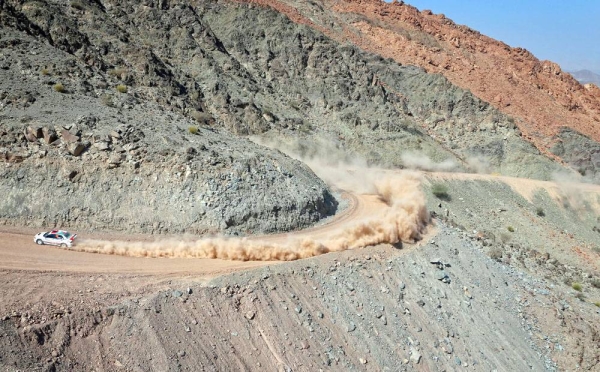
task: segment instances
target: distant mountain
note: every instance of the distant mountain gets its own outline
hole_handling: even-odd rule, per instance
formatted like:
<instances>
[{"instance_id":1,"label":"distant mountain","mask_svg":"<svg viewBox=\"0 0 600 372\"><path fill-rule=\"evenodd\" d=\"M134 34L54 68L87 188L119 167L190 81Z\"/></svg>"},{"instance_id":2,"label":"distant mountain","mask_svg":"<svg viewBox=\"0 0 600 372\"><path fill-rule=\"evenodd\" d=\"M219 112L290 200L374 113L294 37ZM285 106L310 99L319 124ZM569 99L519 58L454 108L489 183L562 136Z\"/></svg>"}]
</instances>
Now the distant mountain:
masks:
<instances>
[{"instance_id":1,"label":"distant mountain","mask_svg":"<svg viewBox=\"0 0 600 372\"><path fill-rule=\"evenodd\" d=\"M580 70L576 71L570 72L571 75L582 84L593 83L597 85L600 85L600 75L589 70Z\"/></svg>"}]
</instances>

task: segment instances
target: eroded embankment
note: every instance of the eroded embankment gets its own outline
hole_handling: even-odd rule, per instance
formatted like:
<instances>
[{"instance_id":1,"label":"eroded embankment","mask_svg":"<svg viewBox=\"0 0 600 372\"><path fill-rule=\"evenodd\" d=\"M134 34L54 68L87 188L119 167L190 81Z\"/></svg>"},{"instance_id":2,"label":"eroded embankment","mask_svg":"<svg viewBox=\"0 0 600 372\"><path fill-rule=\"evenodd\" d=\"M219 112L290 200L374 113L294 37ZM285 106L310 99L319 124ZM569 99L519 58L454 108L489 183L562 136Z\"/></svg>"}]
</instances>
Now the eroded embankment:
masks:
<instances>
[{"instance_id":1,"label":"eroded embankment","mask_svg":"<svg viewBox=\"0 0 600 372\"><path fill-rule=\"evenodd\" d=\"M425 206L425 199L420 187L420 176L413 172L400 172L393 174L386 174L370 171L365 173L363 179L372 186L381 201L378 208L370 216L349 221L341 227L334 229L328 234L322 234L318 236L290 234L279 239L268 239L268 243L260 239L236 238L210 238L195 240L167 240L151 242L132 242L82 239L74 249L86 252L138 257L169 257L214 258L234 260L259 260L263 261L280 260L293 260L311 257L326 253L358 248L384 243L413 242L420 239L429 220L429 215Z\"/></svg>"}]
</instances>

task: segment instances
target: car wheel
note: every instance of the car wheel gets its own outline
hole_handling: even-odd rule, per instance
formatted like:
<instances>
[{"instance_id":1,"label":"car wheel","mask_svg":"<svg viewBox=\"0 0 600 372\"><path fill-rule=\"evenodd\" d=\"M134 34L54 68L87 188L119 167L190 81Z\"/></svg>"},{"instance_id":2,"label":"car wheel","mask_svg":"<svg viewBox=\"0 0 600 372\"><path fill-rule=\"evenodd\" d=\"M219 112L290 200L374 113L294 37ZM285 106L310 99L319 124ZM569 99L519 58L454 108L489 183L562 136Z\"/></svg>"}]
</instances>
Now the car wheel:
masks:
<instances>
[{"instance_id":1,"label":"car wheel","mask_svg":"<svg viewBox=\"0 0 600 372\"><path fill-rule=\"evenodd\" d=\"M37 239L39 240L36 240L36 244L41 245L43 245L44 244L42 240L41 239Z\"/></svg>"},{"instance_id":2,"label":"car wheel","mask_svg":"<svg viewBox=\"0 0 600 372\"><path fill-rule=\"evenodd\" d=\"M64 243L63 243L59 246L62 248L66 248L68 246Z\"/></svg>"}]
</instances>

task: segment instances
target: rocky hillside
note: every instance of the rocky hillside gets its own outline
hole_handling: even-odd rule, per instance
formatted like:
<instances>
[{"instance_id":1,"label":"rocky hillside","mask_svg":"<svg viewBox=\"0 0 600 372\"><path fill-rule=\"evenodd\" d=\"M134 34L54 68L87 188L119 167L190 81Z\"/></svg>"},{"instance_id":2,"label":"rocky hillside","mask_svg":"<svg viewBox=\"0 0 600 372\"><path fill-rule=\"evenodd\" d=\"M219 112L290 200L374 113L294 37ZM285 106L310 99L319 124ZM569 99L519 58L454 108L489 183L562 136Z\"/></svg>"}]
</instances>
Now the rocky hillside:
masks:
<instances>
[{"instance_id":1,"label":"rocky hillside","mask_svg":"<svg viewBox=\"0 0 600 372\"><path fill-rule=\"evenodd\" d=\"M341 39L339 34L315 23L301 24L301 12L312 11L314 20L330 18L335 30L342 31L362 18L340 7L335 14L324 4L297 2L294 9L274 1L273 8L227 1L182 2L92 1L36 1L8 0L1 4L1 116L3 171L1 188L9 195L0 206L3 222L162 232L225 232L232 233L278 231L302 227L334 212L336 203L328 190L307 169L277 153L261 148L238 137L253 134L277 143L325 143L383 166L412 166L415 158L429 160L425 164L445 163L445 169L475 170L546 179L564 168L532 145L528 121L510 117L469 91L452 84L452 79L375 54L361 41L366 38ZM595 178L600 154L597 142L574 130L562 130L550 149L582 174ZM405 9L405 5L379 5L387 9Z\"/></svg>"},{"instance_id":2,"label":"rocky hillside","mask_svg":"<svg viewBox=\"0 0 600 372\"><path fill-rule=\"evenodd\" d=\"M597 86L581 84L553 62L539 60L525 49L511 47L465 26L457 25L442 14L434 14L428 10L421 12L403 1L384 2L379 0L309 1L284 0L274 1L251 0L243 1L275 9L287 15L296 22L320 31L341 43L351 43L365 50L394 60L398 63L419 66L428 72L442 75L454 84L473 93L478 98L489 103L503 113L513 117L524 138L550 157L561 159L583 174L597 173L600 168L600 155L598 147L581 153L575 157L564 157L558 150L562 142L571 143L572 138L564 137L565 128L576 132L585 141L600 142L600 91ZM457 125L446 120L444 124Z\"/></svg>"},{"instance_id":3,"label":"rocky hillside","mask_svg":"<svg viewBox=\"0 0 600 372\"><path fill-rule=\"evenodd\" d=\"M186 3L161 4L128 2L84 3L45 2L25 3L14 1L5 6L4 23L37 36L56 48L66 51L109 77L112 84L122 82L142 98L158 102L202 122L213 123L238 134L262 133L268 130L290 130L295 135L317 131L319 135L327 135L351 148L358 148L357 141L390 142L445 157L455 156L463 161L470 156L486 155L497 165L507 163L501 154L489 154L473 145L476 141L481 147L525 146L511 143L512 136L520 137L513 120L438 75L425 74L423 70L404 66L331 39L319 32L293 23L284 15L268 9L225 2L201 2L191 6ZM361 149L373 159L386 155L379 145ZM391 156L384 163L399 165L399 161ZM223 19L237 24L233 30ZM485 146L492 138L498 144ZM430 140L428 134L441 137ZM428 133L436 128L439 133Z\"/></svg>"},{"instance_id":4,"label":"rocky hillside","mask_svg":"<svg viewBox=\"0 0 600 372\"><path fill-rule=\"evenodd\" d=\"M325 184L304 165L281 154L214 128L199 126L196 121L141 97L130 86L123 92L117 92L110 76L92 68L76 57L20 32L2 29L0 33L2 48L2 67L0 71L2 106L0 121L0 190L3 196L0 202L0 224L43 226L65 226L89 230L120 230L151 233L213 233L240 234L287 231L310 225L336 211L337 203Z\"/></svg>"}]
</instances>

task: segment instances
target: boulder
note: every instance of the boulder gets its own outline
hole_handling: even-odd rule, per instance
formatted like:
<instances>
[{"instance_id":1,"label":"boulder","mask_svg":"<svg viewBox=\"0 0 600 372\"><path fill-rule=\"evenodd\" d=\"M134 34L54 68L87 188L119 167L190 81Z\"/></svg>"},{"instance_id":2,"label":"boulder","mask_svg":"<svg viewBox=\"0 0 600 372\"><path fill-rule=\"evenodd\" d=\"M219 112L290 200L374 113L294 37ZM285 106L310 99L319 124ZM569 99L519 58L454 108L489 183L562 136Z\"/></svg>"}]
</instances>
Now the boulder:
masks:
<instances>
[{"instance_id":1,"label":"boulder","mask_svg":"<svg viewBox=\"0 0 600 372\"><path fill-rule=\"evenodd\" d=\"M70 154L74 155L75 156L80 156L81 154L86 148L85 144L84 144L80 142L76 142L74 143L70 143L67 148Z\"/></svg>"},{"instance_id":2,"label":"boulder","mask_svg":"<svg viewBox=\"0 0 600 372\"><path fill-rule=\"evenodd\" d=\"M110 148L108 143L106 142L95 142L94 145L95 148L101 151L108 151Z\"/></svg>"},{"instance_id":3,"label":"boulder","mask_svg":"<svg viewBox=\"0 0 600 372\"><path fill-rule=\"evenodd\" d=\"M42 129L42 133L44 140L44 141L46 144L50 144L52 143L58 138L56 132L52 129L45 127Z\"/></svg>"},{"instance_id":4,"label":"boulder","mask_svg":"<svg viewBox=\"0 0 600 372\"><path fill-rule=\"evenodd\" d=\"M29 134L37 139L43 137L43 133L42 128L37 126L36 127L29 126L26 130Z\"/></svg>"},{"instance_id":5,"label":"boulder","mask_svg":"<svg viewBox=\"0 0 600 372\"><path fill-rule=\"evenodd\" d=\"M25 138L30 142L36 142L38 138L42 138L43 136L42 128L40 127L36 127L28 126L24 131Z\"/></svg>"},{"instance_id":6,"label":"boulder","mask_svg":"<svg viewBox=\"0 0 600 372\"><path fill-rule=\"evenodd\" d=\"M79 141L80 139L78 136L74 135L68 131L64 129L62 130L61 131L61 136L64 142L69 143L75 143Z\"/></svg>"},{"instance_id":7,"label":"boulder","mask_svg":"<svg viewBox=\"0 0 600 372\"><path fill-rule=\"evenodd\" d=\"M120 165L124 159L124 155L120 153L114 153L109 157L108 161L109 165L116 166Z\"/></svg>"},{"instance_id":8,"label":"boulder","mask_svg":"<svg viewBox=\"0 0 600 372\"><path fill-rule=\"evenodd\" d=\"M24 131L24 135L28 142L36 142L37 140L37 139L34 134L33 136L27 129Z\"/></svg>"},{"instance_id":9,"label":"boulder","mask_svg":"<svg viewBox=\"0 0 600 372\"><path fill-rule=\"evenodd\" d=\"M19 163L23 161L26 156L22 154L14 153L8 153L7 156L7 161L10 163Z\"/></svg>"}]
</instances>

